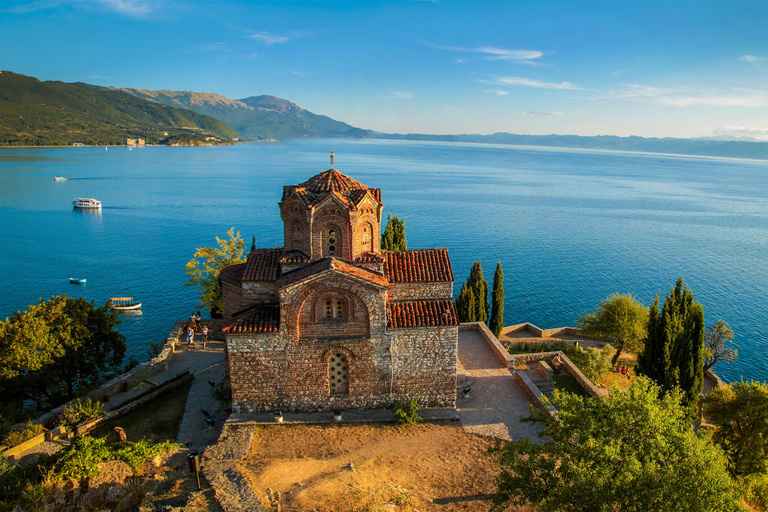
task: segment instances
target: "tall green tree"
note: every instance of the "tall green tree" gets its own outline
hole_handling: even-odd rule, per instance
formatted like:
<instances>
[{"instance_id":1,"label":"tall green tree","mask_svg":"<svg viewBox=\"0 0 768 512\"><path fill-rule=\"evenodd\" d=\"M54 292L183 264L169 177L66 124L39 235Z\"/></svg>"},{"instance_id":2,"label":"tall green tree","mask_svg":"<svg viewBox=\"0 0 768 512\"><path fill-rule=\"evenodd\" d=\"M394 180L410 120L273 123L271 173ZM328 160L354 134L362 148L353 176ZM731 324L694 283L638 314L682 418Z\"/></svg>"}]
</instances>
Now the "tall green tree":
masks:
<instances>
[{"instance_id":1,"label":"tall green tree","mask_svg":"<svg viewBox=\"0 0 768 512\"><path fill-rule=\"evenodd\" d=\"M465 282L462 286L461 292L457 298L457 311L460 322L473 322L477 321L476 316L476 300L473 289Z\"/></svg>"},{"instance_id":2,"label":"tall green tree","mask_svg":"<svg viewBox=\"0 0 768 512\"><path fill-rule=\"evenodd\" d=\"M709 422L717 426L713 435L713 440L720 445L730 458L731 469L734 474L745 475L768 472L768 383L742 381L714 389L707 397L705 403L705 416Z\"/></svg>"},{"instance_id":3,"label":"tall green tree","mask_svg":"<svg viewBox=\"0 0 768 512\"><path fill-rule=\"evenodd\" d=\"M474 263L467 281L468 286L472 288L475 298L475 321L487 323L489 316L490 304L488 300L488 284L484 278L480 260Z\"/></svg>"},{"instance_id":4,"label":"tall green tree","mask_svg":"<svg viewBox=\"0 0 768 512\"><path fill-rule=\"evenodd\" d=\"M195 286L200 294L199 306L210 312L212 316L220 315L223 310L223 291L218 277L220 272L225 268L245 261L244 255L245 243L240 236L239 232L235 234L234 227L227 231L227 239L216 238L218 247L202 247L197 249L192 259L186 264L185 271L190 280L184 286Z\"/></svg>"},{"instance_id":5,"label":"tall green tree","mask_svg":"<svg viewBox=\"0 0 768 512\"><path fill-rule=\"evenodd\" d=\"M68 298L63 295L30 307L27 312L17 312L0 324L0 392L9 403L14 403L18 413L46 410L88 392L121 371L126 348L125 337L114 329L119 325L118 313L111 309L109 303L99 307L82 298Z\"/></svg>"},{"instance_id":6,"label":"tall green tree","mask_svg":"<svg viewBox=\"0 0 768 512\"><path fill-rule=\"evenodd\" d=\"M504 299L503 276L503 271L500 261L498 261L493 280L492 293L491 315L489 324L489 328L498 339L504 326Z\"/></svg>"},{"instance_id":7,"label":"tall green tree","mask_svg":"<svg viewBox=\"0 0 768 512\"><path fill-rule=\"evenodd\" d=\"M407 241L405 231L405 217L401 220L396 216L392 217L392 215L388 213L388 219L384 231L381 236L381 249L383 250L402 251L407 250Z\"/></svg>"},{"instance_id":8,"label":"tall green tree","mask_svg":"<svg viewBox=\"0 0 768 512\"><path fill-rule=\"evenodd\" d=\"M643 340L647 337L649 312L645 307L631 295L612 294L609 298L600 303L596 311L580 316L577 322L577 327L582 330L588 335L607 336L616 338L613 344L616 350L610 363L615 366L622 352L626 350L639 354L643 348Z\"/></svg>"},{"instance_id":9,"label":"tall green tree","mask_svg":"<svg viewBox=\"0 0 768 512\"><path fill-rule=\"evenodd\" d=\"M705 334L705 343L704 354L705 358L704 371L706 371L720 361L734 362L738 354L737 350L728 347L732 343L734 334L732 330L725 321L721 319L709 326Z\"/></svg>"},{"instance_id":10,"label":"tall green tree","mask_svg":"<svg viewBox=\"0 0 768 512\"><path fill-rule=\"evenodd\" d=\"M704 350L704 319L703 306L694 300L694 295L684 284L684 279L680 277L667 296L661 311L658 311L658 295L649 311L648 334L643 351L638 358L638 372L656 381L664 391L668 392L678 387L682 390L684 403L693 415L703 386Z\"/></svg>"},{"instance_id":11,"label":"tall green tree","mask_svg":"<svg viewBox=\"0 0 768 512\"><path fill-rule=\"evenodd\" d=\"M534 421L543 425L541 445L525 439L503 445L497 444L496 450L502 470L496 480L498 492L494 500L494 510L504 510L507 504L531 504L540 512L621 511L655 511L659 512L740 510L737 494L727 470L725 454L704 436L695 434L680 403L681 397L677 389L660 397L659 388L647 378L640 377L627 389L614 388L610 396L601 400L556 392L553 402L558 411L557 418L546 416L532 408Z\"/></svg>"}]
</instances>

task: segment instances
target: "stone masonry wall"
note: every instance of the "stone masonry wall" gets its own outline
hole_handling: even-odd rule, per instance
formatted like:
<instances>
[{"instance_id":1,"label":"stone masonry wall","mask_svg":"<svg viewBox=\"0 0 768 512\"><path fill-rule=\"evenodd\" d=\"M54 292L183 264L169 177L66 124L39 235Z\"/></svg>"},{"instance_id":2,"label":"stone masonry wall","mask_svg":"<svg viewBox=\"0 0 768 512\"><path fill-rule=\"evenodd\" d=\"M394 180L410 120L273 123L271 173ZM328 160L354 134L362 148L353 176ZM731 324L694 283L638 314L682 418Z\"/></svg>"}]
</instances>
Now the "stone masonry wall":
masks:
<instances>
[{"instance_id":1,"label":"stone masonry wall","mask_svg":"<svg viewBox=\"0 0 768 512\"><path fill-rule=\"evenodd\" d=\"M242 289L239 287L225 282L222 283L223 293L223 317L228 320L231 319L232 315L242 309Z\"/></svg>"},{"instance_id":2,"label":"stone masonry wall","mask_svg":"<svg viewBox=\"0 0 768 512\"><path fill-rule=\"evenodd\" d=\"M390 283L389 296L391 301L423 300L438 299L452 299L453 287L451 282L443 283Z\"/></svg>"},{"instance_id":3,"label":"stone masonry wall","mask_svg":"<svg viewBox=\"0 0 768 512\"><path fill-rule=\"evenodd\" d=\"M448 327L429 327L398 329L391 329L393 361L393 394L399 399L422 398L424 406L437 407L455 407L456 402L458 345L458 326Z\"/></svg>"}]
</instances>

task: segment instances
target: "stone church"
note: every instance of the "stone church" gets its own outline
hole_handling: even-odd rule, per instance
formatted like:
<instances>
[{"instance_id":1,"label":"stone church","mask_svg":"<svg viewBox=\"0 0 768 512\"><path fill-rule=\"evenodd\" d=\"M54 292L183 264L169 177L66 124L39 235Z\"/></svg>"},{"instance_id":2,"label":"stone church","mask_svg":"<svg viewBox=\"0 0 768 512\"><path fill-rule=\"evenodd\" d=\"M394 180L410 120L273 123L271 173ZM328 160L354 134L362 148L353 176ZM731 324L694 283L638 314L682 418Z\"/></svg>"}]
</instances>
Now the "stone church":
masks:
<instances>
[{"instance_id":1,"label":"stone church","mask_svg":"<svg viewBox=\"0 0 768 512\"><path fill-rule=\"evenodd\" d=\"M246 262L223 269L219 277L223 289L227 366L231 382L233 411L262 411L275 407L297 411L308 411L383 406L397 400L419 397L427 407L455 407L458 330L459 322L453 298L453 273L447 249L383 251L379 248L383 206L380 189L371 188L335 170L331 168L298 185L284 186L279 208L284 227L284 248L251 249Z\"/></svg>"}]
</instances>

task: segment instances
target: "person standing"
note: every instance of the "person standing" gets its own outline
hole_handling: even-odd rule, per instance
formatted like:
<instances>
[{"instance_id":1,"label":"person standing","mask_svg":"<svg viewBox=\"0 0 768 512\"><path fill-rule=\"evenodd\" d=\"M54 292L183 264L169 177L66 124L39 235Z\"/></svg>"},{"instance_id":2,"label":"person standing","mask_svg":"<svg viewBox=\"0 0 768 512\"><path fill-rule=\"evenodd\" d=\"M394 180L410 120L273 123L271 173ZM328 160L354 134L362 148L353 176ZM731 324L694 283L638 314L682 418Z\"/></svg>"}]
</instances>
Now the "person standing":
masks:
<instances>
[{"instance_id":1,"label":"person standing","mask_svg":"<svg viewBox=\"0 0 768 512\"><path fill-rule=\"evenodd\" d=\"M195 319L195 332L200 331L201 319L201 314L199 310L196 312Z\"/></svg>"},{"instance_id":2,"label":"person standing","mask_svg":"<svg viewBox=\"0 0 768 512\"><path fill-rule=\"evenodd\" d=\"M194 344L194 340L195 332L192 324L191 323L187 330L187 342L188 352L192 348Z\"/></svg>"},{"instance_id":3,"label":"person standing","mask_svg":"<svg viewBox=\"0 0 768 512\"><path fill-rule=\"evenodd\" d=\"M206 346L208 339L208 330L207 325L203 325L202 330L202 338L203 348L206 348Z\"/></svg>"}]
</instances>

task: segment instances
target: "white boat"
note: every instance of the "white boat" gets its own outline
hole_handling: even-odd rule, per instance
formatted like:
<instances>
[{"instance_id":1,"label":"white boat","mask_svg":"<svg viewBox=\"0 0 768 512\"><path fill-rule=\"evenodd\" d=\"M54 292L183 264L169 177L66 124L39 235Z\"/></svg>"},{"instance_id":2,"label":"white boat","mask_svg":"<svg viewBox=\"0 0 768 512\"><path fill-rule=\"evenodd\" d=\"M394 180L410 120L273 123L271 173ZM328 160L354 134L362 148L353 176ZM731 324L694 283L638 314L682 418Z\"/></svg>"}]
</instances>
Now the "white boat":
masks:
<instances>
[{"instance_id":1,"label":"white boat","mask_svg":"<svg viewBox=\"0 0 768 512\"><path fill-rule=\"evenodd\" d=\"M79 209L100 209L102 205L101 206L101 202L95 199L89 198L73 198L73 204L74 208Z\"/></svg>"},{"instance_id":2,"label":"white boat","mask_svg":"<svg viewBox=\"0 0 768 512\"><path fill-rule=\"evenodd\" d=\"M68 178L61 176L55 176L54 179L54 181L66 181Z\"/></svg>"},{"instance_id":3,"label":"white boat","mask_svg":"<svg viewBox=\"0 0 768 512\"><path fill-rule=\"evenodd\" d=\"M109 299L112 309L117 310L137 310L141 308L141 303L134 302L132 297L115 297Z\"/></svg>"},{"instance_id":4,"label":"white boat","mask_svg":"<svg viewBox=\"0 0 768 512\"><path fill-rule=\"evenodd\" d=\"M72 284L86 284L87 281L86 278L69 278L69 282Z\"/></svg>"}]
</instances>

